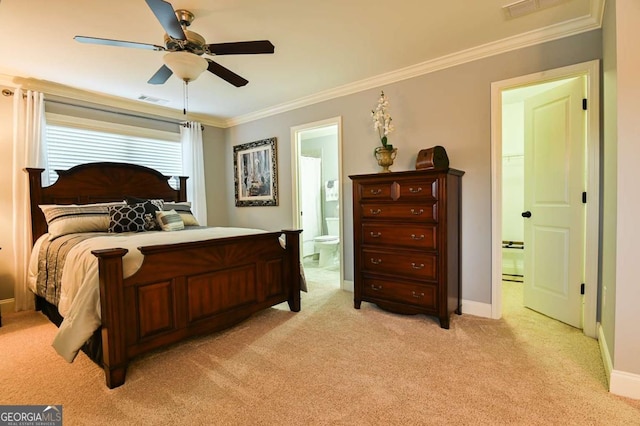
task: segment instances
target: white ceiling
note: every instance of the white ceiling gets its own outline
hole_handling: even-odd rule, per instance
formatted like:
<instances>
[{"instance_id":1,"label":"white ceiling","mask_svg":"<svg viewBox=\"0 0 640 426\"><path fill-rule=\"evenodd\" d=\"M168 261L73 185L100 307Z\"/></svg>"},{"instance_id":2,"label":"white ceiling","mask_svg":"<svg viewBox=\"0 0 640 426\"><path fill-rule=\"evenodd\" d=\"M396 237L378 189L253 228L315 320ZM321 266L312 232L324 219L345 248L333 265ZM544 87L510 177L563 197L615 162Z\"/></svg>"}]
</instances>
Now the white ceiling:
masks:
<instances>
[{"instance_id":1,"label":"white ceiling","mask_svg":"<svg viewBox=\"0 0 640 426\"><path fill-rule=\"evenodd\" d=\"M207 72L189 85L189 112L226 120L240 119L275 108L281 110L337 95L381 85L440 67L507 50L600 27L604 0L530 0L551 5L536 12L509 19L501 8L514 0L320 0L170 0L173 9L187 9L196 15L190 29L204 37L207 43L269 39L275 46L275 55L217 56L216 61L249 80L248 86L237 88ZM45 81L134 100L143 95L170 101L165 106L179 110L183 108L183 84L174 75L164 85L156 86L145 83L162 64L163 52L77 43L72 38L77 35L163 45L164 31L144 0L0 0L0 74Z\"/></svg>"}]
</instances>

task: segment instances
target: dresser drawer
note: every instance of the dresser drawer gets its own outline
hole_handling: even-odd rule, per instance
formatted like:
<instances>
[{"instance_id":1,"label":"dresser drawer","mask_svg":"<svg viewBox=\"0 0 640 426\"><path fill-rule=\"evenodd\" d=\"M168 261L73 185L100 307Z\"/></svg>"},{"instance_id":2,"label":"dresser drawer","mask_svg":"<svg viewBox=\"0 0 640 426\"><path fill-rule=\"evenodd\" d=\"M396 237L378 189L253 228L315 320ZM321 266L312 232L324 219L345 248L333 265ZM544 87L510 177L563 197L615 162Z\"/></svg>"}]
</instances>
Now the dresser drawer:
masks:
<instances>
[{"instance_id":1,"label":"dresser drawer","mask_svg":"<svg viewBox=\"0 0 640 426\"><path fill-rule=\"evenodd\" d=\"M414 305L431 309L437 309L437 286L426 284L413 284L396 282L374 278L364 278L362 292L365 298L381 299Z\"/></svg>"},{"instance_id":2,"label":"dresser drawer","mask_svg":"<svg viewBox=\"0 0 640 426\"><path fill-rule=\"evenodd\" d=\"M362 183L359 185L360 189L360 198L363 200L371 199L372 200L391 200L391 194L392 186L393 182L386 181L388 182L366 183Z\"/></svg>"},{"instance_id":3,"label":"dresser drawer","mask_svg":"<svg viewBox=\"0 0 640 426\"><path fill-rule=\"evenodd\" d=\"M437 280L437 263L438 257L434 254L430 254L398 250L393 252L381 251L367 249L363 249L361 253L361 266L363 271L375 273L381 273L398 276L403 276L433 281Z\"/></svg>"},{"instance_id":4,"label":"dresser drawer","mask_svg":"<svg viewBox=\"0 0 640 426\"><path fill-rule=\"evenodd\" d=\"M438 215L438 203L398 203L370 203L362 204L361 214L363 218L394 219L410 220L436 222Z\"/></svg>"},{"instance_id":5,"label":"dresser drawer","mask_svg":"<svg viewBox=\"0 0 640 426\"><path fill-rule=\"evenodd\" d=\"M429 200L437 200L438 181L434 178L429 179L402 180L398 184L399 188L398 191L399 195L398 200L409 199L415 199L417 198Z\"/></svg>"},{"instance_id":6,"label":"dresser drawer","mask_svg":"<svg viewBox=\"0 0 640 426\"><path fill-rule=\"evenodd\" d=\"M412 224L408 225L402 224L390 224L372 221L370 222L364 222L362 226L362 240L363 244L393 245L430 250L435 250L437 247L437 225L433 224Z\"/></svg>"},{"instance_id":7,"label":"dresser drawer","mask_svg":"<svg viewBox=\"0 0 640 426\"><path fill-rule=\"evenodd\" d=\"M428 179L396 180L390 179L386 181L373 183L360 183L360 196L361 200L392 200L413 199L436 200L437 196L438 184L437 179L433 178Z\"/></svg>"}]
</instances>

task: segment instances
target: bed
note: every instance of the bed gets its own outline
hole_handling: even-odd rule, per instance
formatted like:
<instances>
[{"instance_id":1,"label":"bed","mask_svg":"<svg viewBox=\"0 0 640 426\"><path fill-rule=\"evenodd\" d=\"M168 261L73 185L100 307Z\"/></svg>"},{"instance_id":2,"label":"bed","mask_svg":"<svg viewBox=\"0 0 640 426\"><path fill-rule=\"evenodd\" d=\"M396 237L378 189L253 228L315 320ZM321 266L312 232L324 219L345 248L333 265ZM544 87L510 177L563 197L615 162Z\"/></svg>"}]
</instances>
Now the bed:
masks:
<instances>
[{"instance_id":1,"label":"bed","mask_svg":"<svg viewBox=\"0 0 640 426\"><path fill-rule=\"evenodd\" d=\"M301 271L299 255L299 230L283 230L276 232L260 232L203 240L136 247L143 256L139 268L130 277L123 273L127 266L123 259L131 249L115 246L90 251L97 260L100 324L81 349L104 368L107 387L114 388L124 383L128 363L132 358L164 346L179 342L191 336L209 333L231 327L259 311L286 301L291 311L300 311ZM180 177L178 189L172 188L167 177L152 169L132 164L104 162L80 165L65 171L57 171L59 178L52 186L42 187L42 169L28 168L30 193L33 243L49 230L41 205L79 205L120 202L127 197L164 200L168 202L186 202L186 177ZM60 327L65 321L56 306L37 294L36 306Z\"/></svg>"}]
</instances>

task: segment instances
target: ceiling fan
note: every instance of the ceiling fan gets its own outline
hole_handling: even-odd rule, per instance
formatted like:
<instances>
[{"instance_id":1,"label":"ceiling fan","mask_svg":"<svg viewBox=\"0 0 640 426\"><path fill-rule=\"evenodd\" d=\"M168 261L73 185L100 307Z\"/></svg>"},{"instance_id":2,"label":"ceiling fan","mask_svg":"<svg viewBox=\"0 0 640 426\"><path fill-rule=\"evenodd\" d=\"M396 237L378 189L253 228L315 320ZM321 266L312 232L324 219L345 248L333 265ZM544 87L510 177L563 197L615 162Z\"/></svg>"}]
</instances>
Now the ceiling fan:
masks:
<instances>
[{"instance_id":1,"label":"ceiling fan","mask_svg":"<svg viewBox=\"0 0 640 426\"><path fill-rule=\"evenodd\" d=\"M145 0L165 31L164 46L135 42L80 36L75 36L74 39L79 42L168 52L163 59L165 63L147 82L151 84L163 84L174 73L186 83L195 80L205 69L238 88L245 85L249 82L237 74L208 58L202 58L203 54L211 55L270 54L274 53L274 46L270 41L266 40L219 43L207 44L202 36L194 32L187 30L194 18L192 13L183 9L174 10L171 4L162 0Z\"/></svg>"}]
</instances>

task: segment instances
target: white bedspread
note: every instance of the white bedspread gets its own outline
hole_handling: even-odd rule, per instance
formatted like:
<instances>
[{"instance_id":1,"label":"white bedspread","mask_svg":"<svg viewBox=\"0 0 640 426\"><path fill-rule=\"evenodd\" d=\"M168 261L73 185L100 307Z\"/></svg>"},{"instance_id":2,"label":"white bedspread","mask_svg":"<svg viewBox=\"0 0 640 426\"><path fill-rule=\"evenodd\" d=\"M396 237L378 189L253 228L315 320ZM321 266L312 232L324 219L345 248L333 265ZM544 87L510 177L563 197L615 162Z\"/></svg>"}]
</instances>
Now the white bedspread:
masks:
<instances>
[{"instance_id":1,"label":"white bedspread","mask_svg":"<svg viewBox=\"0 0 640 426\"><path fill-rule=\"evenodd\" d=\"M144 257L137 248L143 246L178 243L268 232L260 229L221 227L212 227L172 232L157 232L127 233L96 237L83 241L69 251L62 275L61 294L58 309L64 319L53 341L53 347L67 362L72 362L82 346L101 325L101 312L99 296L98 267L98 259L90 251L118 247L128 249L128 253L123 258L123 272L124 278L131 276L140 268ZM43 238L48 238L47 233L36 242L30 261L28 282L31 289L35 291L39 247Z\"/></svg>"}]
</instances>

